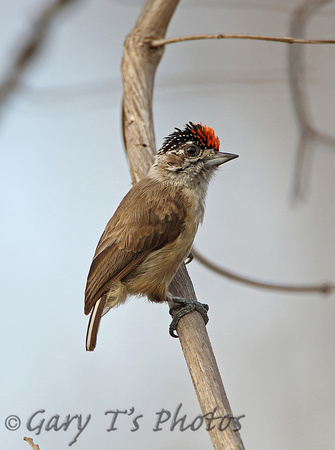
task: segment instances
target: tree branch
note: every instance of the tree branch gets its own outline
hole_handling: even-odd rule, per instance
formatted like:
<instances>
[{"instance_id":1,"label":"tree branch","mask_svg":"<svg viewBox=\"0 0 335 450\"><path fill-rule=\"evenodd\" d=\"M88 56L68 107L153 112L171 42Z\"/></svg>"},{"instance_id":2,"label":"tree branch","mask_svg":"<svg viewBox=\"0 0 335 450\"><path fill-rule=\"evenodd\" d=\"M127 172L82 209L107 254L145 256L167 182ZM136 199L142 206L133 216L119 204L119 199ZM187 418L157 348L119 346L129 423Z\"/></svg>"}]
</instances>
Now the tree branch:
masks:
<instances>
[{"instance_id":1,"label":"tree branch","mask_svg":"<svg viewBox=\"0 0 335 450\"><path fill-rule=\"evenodd\" d=\"M23 45L4 78L0 84L0 106L2 106L9 96L19 84L22 76L25 70L34 59L44 44L47 34L54 19L62 8L74 0L55 0L44 9L41 12L33 25L29 36L25 38Z\"/></svg>"},{"instance_id":2,"label":"tree branch","mask_svg":"<svg viewBox=\"0 0 335 450\"><path fill-rule=\"evenodd\" d=\"M129 162L132 181L135 183L145 175L152 163L155 152L155 141L153 125L152 102L154 79L155 72L163 53L163 47L154 48L149 45L149 41L162 39L165 35L170 20L178 4L178 0L147 0L137 21L134 28L126 38L121 69L124 89L123 98L123 130L125 146ZM215 410L215 415L223 417L233 417L202 317L198 312L193 312L181 318L177 330L184 354L187 363L203 414L205 415ZM221 432L216 425L209 431L212 442L215 449L243 449L243 443L232 419L231 425ZM183 264L168 290L174 295L196 299L192 283Z\"/></svg>"},{"instance_id":3,"label":"tree branch","mask_svg":"<svg viewBox=\"0 0 335 450\"><path fill-rule=\"evenodd\" d=\"M330 283L326 283L311 285L288 285L257 281L237 274L221 267L212 262L197 251L196 251L193 246L192 251L194 258L210 270L217 274L234 281L254 287L276 291L292 293L315 293L327 295L335 291L335 284Z\"/></svg>"},{"instance_id":4,"label":"tree branch","mask_svg":"<svg viewBox=\"0 0 335 450\"><path fill-rule=\"evenodd\" d=\"M216 39L241 39L256 40L276 42L287 43L291 44L295 43L302 44L335 44L335 39L304 39L289 37L276 37L256 35L242 34L217 33L213 34L201 34L178 36L169 38L161 39L154 39L148 42L151 47L159 47L174 43L197 40Z\"/></svg>"}]
</instances>

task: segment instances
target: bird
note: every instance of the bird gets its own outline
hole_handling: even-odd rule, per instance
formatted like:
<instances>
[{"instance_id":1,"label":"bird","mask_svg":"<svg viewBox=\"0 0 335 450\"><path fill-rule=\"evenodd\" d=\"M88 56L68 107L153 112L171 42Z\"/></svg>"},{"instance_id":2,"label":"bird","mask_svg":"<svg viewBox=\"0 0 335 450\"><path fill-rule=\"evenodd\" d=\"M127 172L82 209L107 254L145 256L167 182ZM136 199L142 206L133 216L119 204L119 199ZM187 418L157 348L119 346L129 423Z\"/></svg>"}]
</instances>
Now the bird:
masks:
<instances>
[{"instance_id":1,"label":"bird","mask_svg":"<svg viewBox=\"0 0 335 450\"><path fill-rule=\"evenodd\" d=\"M201 123L188 122L183 129L177 128L164 139L162 146L156 155L153 163L146 176L133 186L122 200L106 227L99 241L89 270L85 292L85 315L90 314L86 338L86 351L93 351L97 342L97 335L101 319L109 310L124 303L129 296L146 296L150 302L161 303L171 300L177 305L184 302L185 314L193 309L204 311L199 302L172 296L167 289L180 265L191 255L191 249L198 227L203 222L206 194L210 179L220 165L238 157L237 154L219 152L220 142L213 129ZM175 337L176 318L170 328L170 334Z\"/></svg>"}]
</instances>

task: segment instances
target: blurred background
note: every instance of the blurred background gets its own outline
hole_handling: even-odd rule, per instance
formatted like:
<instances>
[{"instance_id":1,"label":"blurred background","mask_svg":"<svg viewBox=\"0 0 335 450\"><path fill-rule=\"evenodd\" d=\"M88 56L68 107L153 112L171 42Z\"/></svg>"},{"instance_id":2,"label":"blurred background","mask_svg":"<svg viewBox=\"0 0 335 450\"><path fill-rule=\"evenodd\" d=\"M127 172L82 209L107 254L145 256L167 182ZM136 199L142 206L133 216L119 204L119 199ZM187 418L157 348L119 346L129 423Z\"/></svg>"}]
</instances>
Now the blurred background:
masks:
<instances>
[{"instance_id":1,"label":"blurred background","mask_svg":"<svg viewBox=\"0 0 335 450\"><path fill-rule=\"evenodd\" d=\"M70 417L82 414L82 425L91 414L90 422L70 447L78 449L212 449L206 428L170 431L171 419L161 425L162 431L154 431L160 410L174 414L181 403L178 418L186 414L185 425L189 424L201 413L178 340L171 339L168 333L170 318L166 305L151 305L144 299L132 299L103 318L95 352L85 353L85 338L88 319L83 313L83 294L91 259L102 230L131 185L121 134L120 107L122 93L120 66L124 37L133 27L143 2L114 0L76 1L61 9L53 19L41 49L20 79L17 88L0 103L1 289L2 320L1 399L1 447L10 450L29 448L23 437L30 436L44 450L67 449L78 433L76 417L66 430L54 431ZM196 237L196 248L217 264L256 279L293 284L335 281L335 257L335 150L330 143L309 140L298 166L301 170L300 196L294 195L299 129L289 81L288 44L240 40L186 42L167 46L156 76L154 107L156 138L158 148L167 134L189 121L202 122L214 128L221 140L221 150L240 154L240 158L221 168L209 189L205 220ZM241 435L248 450L332 449L335 438L335 346L334 329L335 295L285 294L252 288L221 278L194 261L188 266L199 300L210 304L210 321L207 327L234 415L241 416ZM220 32L287 36L299 6L309 7L313 2L262 0L184 1L178 7L166 35ZM299 47L299 75L306 114L318 132L335 136L335 45L308 45ZM0 75L3 80L34 29L34 23L49 3L45 0L15 0L0 3ZM306 24L306 38L334 38L335 3L330 1L318 1ZM116 431L110 431L113 410L128 411L115 422ZM21 418L21 427L14 432L16 418L6 420L11 414ZM141 414L137 432L131 420Z\"/></svg>"}]
</instances>

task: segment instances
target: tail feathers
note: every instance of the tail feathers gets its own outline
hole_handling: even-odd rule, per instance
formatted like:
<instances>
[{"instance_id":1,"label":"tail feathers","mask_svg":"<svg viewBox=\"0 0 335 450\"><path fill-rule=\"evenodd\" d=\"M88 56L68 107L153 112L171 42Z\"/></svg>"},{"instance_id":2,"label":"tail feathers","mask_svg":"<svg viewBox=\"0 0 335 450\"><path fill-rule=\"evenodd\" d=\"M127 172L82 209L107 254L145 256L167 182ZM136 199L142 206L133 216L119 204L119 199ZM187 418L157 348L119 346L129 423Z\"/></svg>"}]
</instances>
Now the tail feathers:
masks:
<instances>
[{"instance_id":1,"label":"tail feathers","mask_svg":"<svg viewBox=\"0 0 335 450\"><path fill-rule=\"evenodd\" d=\"M88 326L86 338L86 351L93 351L95 348L97 340L97 335L102 314L105 306L106 300L106 295L103 295L95 304L92 310Z\"/></svg>"}]
</instances>

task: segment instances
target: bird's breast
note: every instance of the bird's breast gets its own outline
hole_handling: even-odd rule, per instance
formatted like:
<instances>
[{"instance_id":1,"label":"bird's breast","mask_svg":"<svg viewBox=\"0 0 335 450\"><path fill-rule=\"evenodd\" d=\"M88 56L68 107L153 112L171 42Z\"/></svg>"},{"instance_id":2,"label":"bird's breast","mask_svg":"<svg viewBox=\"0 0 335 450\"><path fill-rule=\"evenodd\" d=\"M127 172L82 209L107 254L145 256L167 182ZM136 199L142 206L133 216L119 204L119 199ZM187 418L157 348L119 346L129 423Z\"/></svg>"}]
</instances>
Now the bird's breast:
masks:
<instances>
[{"instance_id":1,"label":"bird's breast","mask_svg":"<svg viewBox=\"0 0 335 450\"><path fill-rule=\"evenodd\" d=\"M196 201L195 197L192 195L184 197L183 203L187 212L185 219L184 226L177 238L158 249L151 252L132 272L126 281L128 292L131 294L140 294L148 296L149 300L160 301L165 301L167 288L181 264L185 261L191 250L192 244L198 228L203 216L203 204Z\"/></svg>"}]
</instances>

